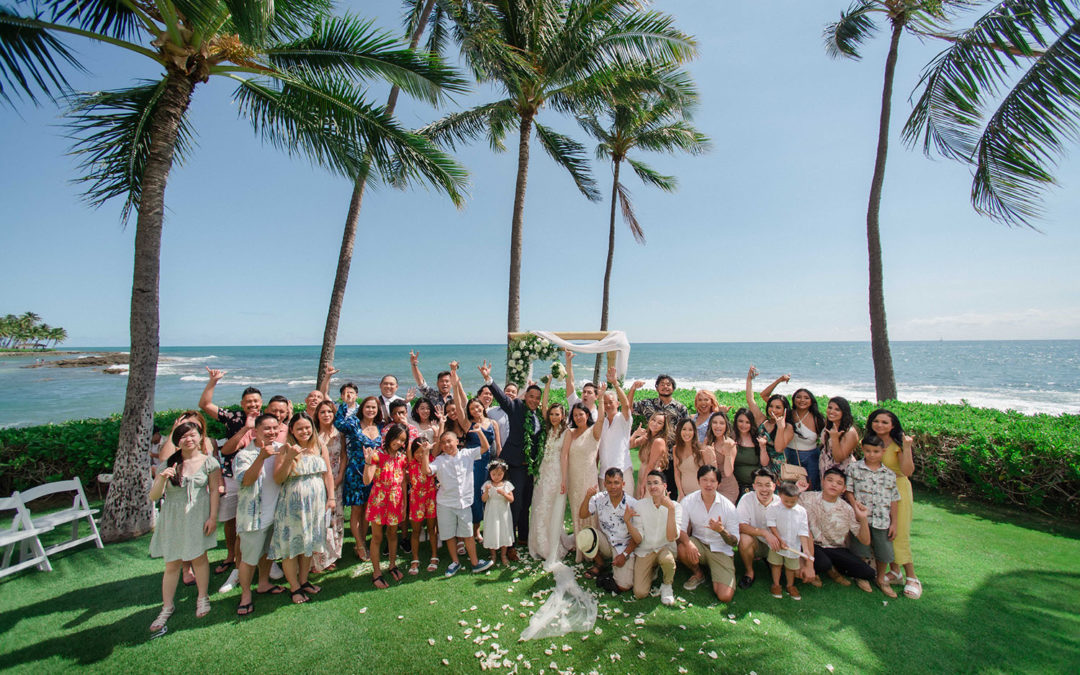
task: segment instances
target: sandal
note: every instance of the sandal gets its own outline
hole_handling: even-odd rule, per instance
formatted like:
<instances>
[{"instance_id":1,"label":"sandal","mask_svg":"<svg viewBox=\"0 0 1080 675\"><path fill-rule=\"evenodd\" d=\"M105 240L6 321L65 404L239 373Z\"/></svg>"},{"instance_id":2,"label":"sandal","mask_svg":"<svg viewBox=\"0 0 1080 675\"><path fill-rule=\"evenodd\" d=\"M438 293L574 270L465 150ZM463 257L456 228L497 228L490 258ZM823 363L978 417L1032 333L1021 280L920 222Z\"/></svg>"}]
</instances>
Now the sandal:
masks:
<instances>
[{"instance_id":1,"label":"sandal","mask_svg":"<svg viewBox=\"0 0 1080 675\"><path fill-rule=\"evenodd\" d=\"M309 582L305 582L300 585L300 589L312 595L318 594L322 589L319 587L315 586Z\"/></svg>"},{"instance_id":2,"label":"sandal","mask_svg":"<svg viewBox=\"0 0 1080 675\"><path fill-rule=\"evenodd\" d=\"M587 579L595 579L602 571L599 565L593 565L593 567L585 572L583 576Z\"/></svg>"},{"instance_id":3,"label":"sandal","mask_svg":"<svg viewBox=\"0 0 1080 675\"><path fill-rule=\"evenodd\" d=\"M439 557L432 557L429 562L429 564L427 567L427 572L431 573L432 572L436 572L438 569L439 561Z\"/></svg>"},{"instance_id":4,"label":"sandal","mask_svg":"<svg viewBox=\"0 0 1080 675\"><path fill-rule=\"evenodd\" d=\"M420 562L417 558L411 561L408 571L408 575L419 575L419 570Z\"/></svg>"},{"instance_id":5,"label":"sandal","mask_svg":"<svg viewBox=\"0 0 1080 675\"><path fill-rule=\"evenodd\" d=\"M270 589L264 591L262 590L255 589L255 593L260 594L269 594L274 595L281 594L285 592L285 588L279 585L274 584L276 585L272 585Z\"/></svg>"},{"instance_id":6,"label":"sandal","mask_svg":"<svg viewBox=\"0 0 1080 675\"><path fill-rule=\"evenodd\" d=\"M237 609L237 616L245 616L253 613L254 607L253 603L249 602L249 603L239 605Z\"/></svg>"},{"instance_id":7,"label":"sandal","mask_svg":"<svg viewBox=\"0 0 1080 675\"><path fill-rule=\"evenodd\" d=\"M297 590L290 593L293 604L301 604L305 603L309 601L309 597L305 594L303 590ZM297 599L299 596L299 600Z\"/></svg>"},{"instance_id":8,"label":"sandal","mask_svg":"<svg viewBox=\"0 0 1080 675\"><path fill-rule=\"evenodd\" d=\"M370 557L365 547L361 545L354 546L354 551L360 561L365 562L369 561Z\"/></svg>"},{"instance_id":9,"label":"sandal","mask_svg":"<svg viewBox=\"0 0 1080 675\"><path fill-rule=\"evenodd\" d=\"M881 582L876 583L885 596L891 598L897 598L897 594L892 589L890 584Z\"/></svg>"},{"instance_id":10,"label":"sandal","mask_svg":"<svg viewBox=\"0 0 1080 675\"><path fill-rule=\"evenodd\" d=\"M201 618L205 616L210 612L211 606L208 596L202 596L197 599L195 618Z\"/></svg>"},{"instance_id":11,"label":"sandal","mask_svg":"<svg viewBox=\"0 0 1080 675\"><path fill-rule=\"evenodd\" d=\"M903 578L900 573L896 571L891 570L885 575L884 579L885 583L890 585L897 584L901 582Z\"/></svg>"},{"instance_id":12,"label":"sandal","mask_svg":"<svg viewBox=\"0 0 1080 675\"><path fill-rule=\"evenodd\" d=\"M226 572L230 570L234 565L234 561L223 561L217 565L214 569L214 574L221 574Z\"/></svg>"},{"instance_id":13,"label":"sandal","mask_svg":"<svg viewBox=\"0 0 1080 675\"><path fill-rule=\"evenodd\" d=\"M396 565L389 568L387 572L395 582L400 582L403 578L403 574Z\"/></svg>"},{"instance_id":14,"label":"sandal","mask_svg":"<svg viewBox=\"0 0 1080 675\"><path fill-rule=\"evenodd\" d=\"M167 621L175 611L175 606L171 606L169 607L163 607L159 614L149 628L150 632L158 632L164 629L166 626Z\"/></svg>"},{"instance_id":15,"label":"sandal","mask_svg":"<svg viewBox=\"0 0 1080 675\"><path fill-rule=\"evenodd\" d=\"M920 580L914 577L908 577L903 591L905 596L911 599L919 599L922 594L922 586Z\"/></svg>"},{"instance_id":16,"label":"sandal","mask_svg":"<svg viewBox=\"0 0 1080 675\"><path fill-rule=\"evenodd\" d=\"M381 590L389 588L389 585L381 575L374 578L372 581L374 587Z\"/></svg>"}]
</instances>

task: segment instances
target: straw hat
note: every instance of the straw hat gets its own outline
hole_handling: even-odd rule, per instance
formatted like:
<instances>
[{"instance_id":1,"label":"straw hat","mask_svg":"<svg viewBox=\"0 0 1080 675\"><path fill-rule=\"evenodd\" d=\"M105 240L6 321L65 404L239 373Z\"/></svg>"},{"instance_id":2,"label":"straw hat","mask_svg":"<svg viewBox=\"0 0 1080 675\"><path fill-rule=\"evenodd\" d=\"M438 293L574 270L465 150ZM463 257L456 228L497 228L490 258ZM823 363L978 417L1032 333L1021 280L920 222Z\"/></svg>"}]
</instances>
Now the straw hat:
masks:
<instances>
[{"instance_id":1,"label":"straw hat","mask_svg":"<svg viewBox=\"0 0 1080 675\"><path fill-rule=\"evenodd\" d=\"M582 530L576 535L576 544L579 551L588 559L592 559L596 556L599 546L599 535L595 528L590 527Z\"/></svg>"}]
</instances>

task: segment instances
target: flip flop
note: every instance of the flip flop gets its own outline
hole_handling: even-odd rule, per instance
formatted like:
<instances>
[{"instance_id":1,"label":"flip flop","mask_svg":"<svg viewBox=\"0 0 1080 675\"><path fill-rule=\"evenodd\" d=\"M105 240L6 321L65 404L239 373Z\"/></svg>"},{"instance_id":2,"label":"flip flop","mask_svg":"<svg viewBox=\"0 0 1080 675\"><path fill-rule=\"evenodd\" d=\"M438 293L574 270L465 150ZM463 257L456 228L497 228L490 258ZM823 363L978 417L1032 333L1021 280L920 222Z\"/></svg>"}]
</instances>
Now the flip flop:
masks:
<instances>
[{"instance_id":1,"label":"flip flop","mask_svg":"<svg viewBox=\"0 0 1080 675\"><path fill-rule=\"evenodd\" d=\"M585 572L583 576L587 579L595 579L602 571L600 567L595 564L593 567Z\"/></svg>"},{"instance_id":2,"label":"flip flop","mask_svg":"<svg viewBox=\"0 0 1080 675\"><path fill-rule=\"evenodd\" d=\"M373 585L376 588L381 590L389 588L389 585L381 575L372 580Z\"/></svg>"},{"instance_id":3,"label":"flip flop","mask_svg":"<svg viewBox=\"0 0 1080 675\"><path fill-rule=\"evenodd\" d=\"M318 594L322 590L321 587L317 587L309 582L306 582L300 585L300 589L312 595Z\"/></svg>"},{"instance_id":4,"label":"flip flop","mask_svg":"<svg viewBox=\"0 0 1080 675\"><path fill-rule=\"evenodd\" d=\"M239 605L237 609L237 616L245 616L253 613L254 607L253 603L248 603Z\"/></svg>"},{"instance_id":5,"label":"flip flop","mask_svg":"<svg viewBox=\"0 0 1080 675\"><path fill-rule=\"evenodd\" d=\"M216 566L214 570L214 574L221 574L226 572L230 570L234 565L234 561L223 561Z\"/></svg>"},{"instance_id":6,"label":"flip flop","mask_svg":"<svg viewBox=\"0 0 1080 675\"><path fill-rule=\"evenodd\" d=\"M387 572L395 582L400 582L404 576L400 569L395 565L387 570Z\"/></svg>"},{"instance_id":7,"label":"flip flop","mask_svg":"<svg viewBox=\"0 0 1080 675\"><path fill-rule=\"evenodd\" d=\"M293 604L303 604L309 601L308 597L302 590L298 590L290 593ZM302 598L301 600L297 600L297 597Z\"/></svg>"},{"instance_id":8,"label":"flip flop","mask_svg":"<svg viewBox=\"0 0 1080 675\"><path fill-rule=\"evenodd\" d=\"M285 588L279 585L273 585L270 589L264 591L255 589L255 593L260 594L269 594L274 595L281 594L286 592Z\"/></svg>"}]
</instances>

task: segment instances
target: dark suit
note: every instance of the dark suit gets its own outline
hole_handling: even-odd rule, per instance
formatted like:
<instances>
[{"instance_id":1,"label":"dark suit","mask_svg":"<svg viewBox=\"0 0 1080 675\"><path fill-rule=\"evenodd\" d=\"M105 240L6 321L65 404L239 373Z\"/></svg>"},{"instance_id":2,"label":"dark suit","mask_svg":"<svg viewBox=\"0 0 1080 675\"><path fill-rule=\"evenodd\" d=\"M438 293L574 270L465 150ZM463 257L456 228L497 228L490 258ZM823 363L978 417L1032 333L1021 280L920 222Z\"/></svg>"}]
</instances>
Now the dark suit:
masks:
<instances>
[{"instance_id":1,"label":"dark suit","mask_svg":"<svg viewBox=\"0 0 1080 675\"><path fill-rule=\"evenodd\" d=\"M496 402L507 414L509 422L509 438L503 440L502 449L500 456L508 465L507 479L514 487L514 501L510 504L517 540L527 542L529 534L529 512L531 504L533 488L533 478L528 472L528 459L525 453L525 435L530 411L522 399L510 400L496 383L492 382L489 386ZM542 453L544 449L535 447L536 440L539 435L539 428L528 430L533 439L535 452ZM536 411L538 418L541 412Z\"/></svg>"}]
</instances>

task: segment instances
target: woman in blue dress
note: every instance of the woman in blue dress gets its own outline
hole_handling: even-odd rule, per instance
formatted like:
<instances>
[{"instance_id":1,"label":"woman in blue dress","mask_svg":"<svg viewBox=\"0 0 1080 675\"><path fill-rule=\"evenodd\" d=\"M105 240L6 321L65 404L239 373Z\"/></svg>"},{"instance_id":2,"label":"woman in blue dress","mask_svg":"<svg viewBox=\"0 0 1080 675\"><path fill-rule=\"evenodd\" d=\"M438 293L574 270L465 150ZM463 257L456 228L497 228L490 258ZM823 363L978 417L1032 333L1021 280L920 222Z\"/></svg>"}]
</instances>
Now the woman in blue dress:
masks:
<instances>
[{"instance_id":1,"label":"woman in blue dress","mask_svg":"<svg viewBox=\"0 0 1080 675\"><path fill-rule=\"evenodd\" d=\"M384 422L376 397L370 396L362 401L358 408L358 416L349 415L345 403L339 404L333 425L345 436L347 460L342 493L344 506L350 506L350 529L355 541L354 550L361 561L369 560L366 544L368 524L364 514L371 482L365 480L365 449L379 450L382 446L382 436L380 430Z\"/></svg>"},{"instance_id":2,"label":"woman in blue dress","mask_svg":"<svg viewBox=\"0 0 1080 675\"><path fill-rule=\"evenodd\" d=\"M464 447L469 448L484 445L480 438L482 433L486 441L487 449L474 460L473 468L474 478L473 483L474 499L471 507L474 532L478 547L482 542L479 532L484 516L484 507L481 488L488 478L487 463L501 453L501 442L497 424L486 416L486 408L478 399L468 400L457 373L457 363L453 361L450 365L454 395L457 401L468 401L466 408L466 425L468 429L464 439Z\"/></svg>"}]
</instances>

